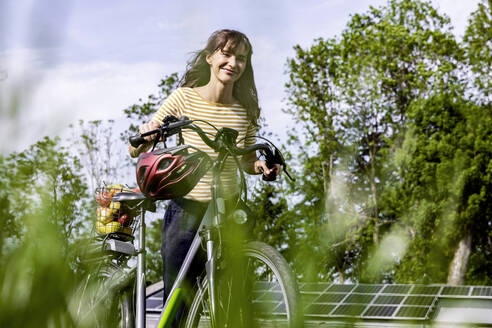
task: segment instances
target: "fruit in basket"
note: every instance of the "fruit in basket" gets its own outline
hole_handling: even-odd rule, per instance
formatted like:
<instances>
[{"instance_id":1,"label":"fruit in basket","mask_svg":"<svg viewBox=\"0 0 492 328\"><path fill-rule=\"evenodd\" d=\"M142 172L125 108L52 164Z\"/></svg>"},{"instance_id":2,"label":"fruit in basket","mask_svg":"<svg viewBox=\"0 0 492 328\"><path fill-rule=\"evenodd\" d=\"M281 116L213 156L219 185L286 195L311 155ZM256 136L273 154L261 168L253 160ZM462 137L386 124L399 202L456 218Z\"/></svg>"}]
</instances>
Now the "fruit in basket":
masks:
<instances>
[{"instance_id":1,"label":"fruit in basket","mask_svg":"<svg viewBox=\"0 0 492 328\"><path fill-rule=\"evenodd\" d=\"M101 224L106 224L112 221L113 221L113 212L110 208L104 207L98 207L96 211L97 215L97 221L103 223Z\"/></svg>"},{"instance_id":2,"label":"fruit in basket","mask_svg":"<svg viewBox=\"0 0 492 328\"><path fill-rule=\"evenodd\" d=\"M125 187L121 184L110 184L112 185L107 185L106 188L107 189L111 192L112 192L112 189L120 189L120 190L124 188Z\"/></svg>"},{"instance_id":3,"label":"fruit in basket","mask_svg":"<svg viewBox=\"0 0 492 328\"><path fill-rule=\"evenodd\" d=\"M118 221L122 226L127 227L132 223L132 219L127 213L123 213L125 214L120 215L118 219Z\"/></svg>"},{"instance_id":4,"label":"fruit in basket","mask_svg":"<svg viewBox=\"0 0 492 328\"><path fill-rule=\"evenodd\" d=\"M98 233L103 234L111 233L114 232L118 232L122 230L122 227L120 223L115 221L104 224L102 222L98 221L96 221L96 226Z\"/></svg>"},{"instance_id":5,"label":"fruit in basket","mask_svg":"<svg viewBox=\"0 0 492 328\"><path fill-rule=\"evenodd\" d=\"M113 195L119 192L125 191L129 191L131 190L127 188L123 186L125 185L119 184L114 184L106 186L106 189Z\"/></svg>"},{"instance_id":6,"label":"fruit in basket","mask_svg":"<svg viewBox=\"0 0 492 328\"><path fill-rule=\"evenodd\" d=\"M117 211L121 208L121 203L119 202L110 202L109 207L110 208L114 211L116 212Z\"/></svg>"},{"instance_id":7,"label":"fruit in basket","mask_svg":"<svg viewBox=\"0 0 492 328\"><path fill-rule=\"evenodd\" d=\"M110 192L106 191L102 191L96 196L96 200L101 207L108 207L111 202L111 200L112 196Z\"/></svg>"}]
</instances>

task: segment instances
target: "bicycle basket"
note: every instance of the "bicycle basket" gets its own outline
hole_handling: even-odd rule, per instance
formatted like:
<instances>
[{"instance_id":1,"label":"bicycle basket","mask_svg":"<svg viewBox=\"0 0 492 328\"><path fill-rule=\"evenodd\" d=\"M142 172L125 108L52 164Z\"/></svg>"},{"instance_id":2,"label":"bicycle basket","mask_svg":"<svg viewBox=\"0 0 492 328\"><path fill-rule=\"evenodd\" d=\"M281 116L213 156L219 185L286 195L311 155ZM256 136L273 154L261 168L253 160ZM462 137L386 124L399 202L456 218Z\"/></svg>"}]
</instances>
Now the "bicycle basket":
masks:
<instances>
[{"instance_id":1,"label":"bicycle basket","mask_svg":"<svg viewBox=\"0 0 492 328\"><path fill-rule=\"evenodd\" d=\"M97 215L96 228L97 233L101 235L112 233L120 233L125 235L132 236L133 232L134 218L136 214L133 210L126 207L119 202L112 201L112 197L119 192L137 192L137 190L127 188L120 184L113 184L96 189L96 200L99 205L96 211Z\"/></svg>"}]
</instances>

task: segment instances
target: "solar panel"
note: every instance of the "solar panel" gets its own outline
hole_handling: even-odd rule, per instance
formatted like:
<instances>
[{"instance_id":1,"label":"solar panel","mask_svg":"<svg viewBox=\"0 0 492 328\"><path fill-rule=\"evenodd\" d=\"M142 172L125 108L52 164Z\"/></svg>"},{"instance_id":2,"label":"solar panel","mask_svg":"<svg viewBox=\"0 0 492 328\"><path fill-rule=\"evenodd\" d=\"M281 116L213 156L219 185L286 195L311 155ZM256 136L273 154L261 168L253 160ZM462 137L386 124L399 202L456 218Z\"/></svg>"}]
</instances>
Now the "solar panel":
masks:
<instances>
[{"instance_id":1,"label":"solar panel","mask_svg":"<svg viewBox=\"0 0 492 328\"><path fill-rule=\"evenodd\" d=\"M338 284L334 284L330 286L327 291L332 292L349 292L353 289L355 285L349 284L344 284L336 285Z\"/></svg>"},{"instance_id":2,"label":"solar panel","mask_svg":"<svg viewBox=\"0 0 492 328\"><path fill-rule=\"evenodd\" d=\"M310 292L304 292L301 288L301 295L305 295L303 298L307 317L330 317L334 318L347 317L388 320L389 319L427 320L440 290L441 286L397 285L392 285L348 284L344 285L338 284L333 284L327 288L321 287L325 290L317 293L313 292L314 288L310 285ZM434 291L434 295L425 295L430 293Z\"/></svg>"},{"instance_id":3,"label":"solar panel","mask_svg":"<svg viewBox=\"0 0 492 328\"><path fill-rule=\"evenodd\" d=\"M304 314L307 316L313 316L311 315L320 316L328 316L329 313L334 309L335 305L331 304L313 303L309 305L304 309Z\"/></svg>"},{"instance_id":4,"label":"solar panel","mask_svg":"<svg viewBox=\"0 0 492 328\"><path fill-rule=\"evenodd\" d=\"M255 307L255 310L259 312L260 313L274 314L276 311L275 311L279 306L280 305L279 302L273 301L262 301L260 302L253 302ZM284 311L285 313L285 308Z\"/></svg>"},{"instance_id":5,"label":"solar panel","mask_svg":"<svg viewBox=\"0 0 492 328\"><path fill-rule=\"evenodd\" d=\"M340 305L334 310L332 314L335 316L348 316L352 317L356 316L360 316L366 307L366 305L352 304L344 304Z\"/></svg>"},{"instance_id":6,"label":"solar panel","mask_svg":"<svg viewBox=\"0 0 492 328\"><path fill-rule=\"evenodd\" d=\"M301 290L304 292L308 292L312 291L317 292L322 292L332 285L333 284L327 283L300 283L299 286L300 290Z\"/></svg>"},{"instance_id":7,"label":"solar panel","mask_svg":"<svg viewBox=\"0 0 492 328\"><path fill-rule=\"evenodd\" d=\"M470 287L458 286L447 286L442 289L441 294L442 295L465 296L468 295L470 291Z\"/></svg>"},{"instance_id":8,"label":"solar panel","mask_svg":"<svg viewBox=\"0 0 492 328\"><path fill-rule=\"evenodd\" d=\"M492 296L492 287L473 287L472 296Z\"/></svg>"},{"instance_id":9,"label":"solar panel","mask_svg":"<svg viewBox=\"0 0 492 328\"><path fill-rule=\"evenodd\" d=\"M432 304L434 302L435 298L434 296L409 296L405 299L404 304L407 305L415 305L428 306Z\"/></svg>"},{"instance_id":10,"label":"solar panel","mask_svg":"<svg viewBox=\"0 0 492 328\"><path fill-rule=\"evenodd\" d=\"M369 304L374 297L374 295L370 294L358 294L354 293L349 295L348 295L344 302L345 303L352 303L365 304Z\"/></svg>"},{"instance_id":11,"label":"solar panel","mask_svg":"<svg viewBox=\"0 0 492 328\"><path fill-rule=\"evenodd\" d=\"M486 286L456 286L434 285L372 284L342 284L320 283L299 283L301 302L306 320L326 321L333 320L343 321L356 319L358 322L364 319L389 323L390 321L417 322L433 322L437 312L447 304L442 302L446 300L474 300L478 301L489 300L492 305L492 287ZM259 312L268 311L280 316L285 315L286 311L279 285L265 282L254 285L253 298ZM156 314L162 310L162 290L147 297L147 312ZM469 304L461 302L462 306Z\"/></svg>"},{"instance_id":12,"label":"solar panel","mask_svg":"<svg viewBox=\"0 0 492 328\"><path fill-rule=\"evenodd\" d=\"M162 303L163 303L162 299L147 299L146 304L147 308L152 309L161 309L162 307Z\"/></svg>"},{"instance_id":13,"label":"solar panel","mask_svg":"<svg viewBox=\"0 0 492 328\"><path fill-rule=\"evenodd\" d=\"M418 318L427 317L427 313L429 312L429 308L427 307L406 306L405 306L402 306L398 311L395 317L404 318Z\"/></svg>"},{"instance_id":14,"label":"solar panel","mask_svg":"<svg viewBox=\"0 0 492 328\"><path fill-rule=\"evenodd\" d=\"M398 308L395 306L369 306L365 312L363 317L391 317L396 310Z\"/></svg>"},{"instance_id":15,"label":"solar panel","mask_svg":"<svg viewBox=\"0 0 492 328\"><path fill-rule=\"evenodd\" d=\"M407 285L386 285L382 292L388 294L388 293L395 294L407 294L411 288L413 286Z\"/></svg>"},{"instance_id":16,"label":"solar panel","mask_svg":"<svg viewBox=\"0 0 492 328\"><path fill-rule=\"evenodd\" d=\"M399 304L403 301L404 297L405 296L395 295L381 295L379 296L378 296L374 303L377 304Z\"/></svg>"},{"instance_id":17,"label":"solar panel","mask_svg":"<svg viewBox=\"0 0 492 328\"><path fill-rule=\"evenodd\" d=\"M301 300L303 304L311 303L312 302L320 296L320 293L308 292L306 292L302 291L301 296ZM343 299L343 295L341 295L342 297ZM329 302L328 300L325 302ZM336 300L335 302L337 302Z\"/></svg>"},{"instance_id":18,"label":"solar panel","mask_svg":"<svg viewBox=\"0 0 492 328\"><path fill-rule=\"evenodd\" d=\"M441 288L441 286L431 286L417 285L411 290L411 294L430 295L435 295L438 293Z\"/></svg>"},{"instance_id":19,"label":"solar panel","mask_svg":"<svg viewBox=\"0 0 492 328\"><path fill-rule=\"evenodd\" d=\"M383 285L364 285L360 284L362 285L358 285L354 290L355 293L377 293L385 286Z\"/></svg>"},{"instance_id":20,"label":"solar panel","mask_svg":"<svg viewBox=\"0 0 492 328\"><path fill-rule=\"evenodd\" d=\"M277 289L278 285L279 284L274 282L260 281L256 281L255 284L254 288L257 290L264 290Z\"/></svg>"},{"instance_id":21,"label":"solar panel","mask_svg":"<svg viewBox=\"0 0 492 328\"><path fill-rule=\"evenodd\" d=\"M281 292L273 291L270 291L263 293L263 295L258 298L258 300L263 301L275 302L279 302L282 301L283 296Z\"/></svg>"},{"instance_id":22,"label":"solar panel","mask_svg":"<svg viewBox=\"0 0 492 328\"><path fill-rule=\"evenodd\" d=\"M332 293L323 293L325 294L318 295L318 297L316 300L316 302L323 303L337 303L341 301L347 295L340 293L336 293L338 294Z\"/></svg>"}]
</instances>

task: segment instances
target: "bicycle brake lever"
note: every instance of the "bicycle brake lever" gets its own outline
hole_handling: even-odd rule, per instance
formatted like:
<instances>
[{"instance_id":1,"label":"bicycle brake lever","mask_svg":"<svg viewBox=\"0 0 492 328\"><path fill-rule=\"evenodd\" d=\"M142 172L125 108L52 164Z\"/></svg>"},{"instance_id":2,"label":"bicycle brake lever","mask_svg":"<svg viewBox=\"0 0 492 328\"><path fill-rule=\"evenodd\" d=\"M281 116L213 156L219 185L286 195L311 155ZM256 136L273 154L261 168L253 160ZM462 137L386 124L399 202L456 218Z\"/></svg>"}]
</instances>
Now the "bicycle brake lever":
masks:
<instances>
[{"instance_id":1,"label":"bicycle brake lever","mask_svg":"<svg viewBox=\"0 0 492 328\"><path fill-rule=\"evenodd\" d=\"M273 154L271 150L272 149L267 148L269 149L264 149L259 152L265 157L265 161L267 168L272 169L275 165L277 163L276 159L276 155ZM276 180L276 176L270 177L268 177L263 174L262 176L262 180L265 181L274 181Z\"/></svg>"}]
</instances>

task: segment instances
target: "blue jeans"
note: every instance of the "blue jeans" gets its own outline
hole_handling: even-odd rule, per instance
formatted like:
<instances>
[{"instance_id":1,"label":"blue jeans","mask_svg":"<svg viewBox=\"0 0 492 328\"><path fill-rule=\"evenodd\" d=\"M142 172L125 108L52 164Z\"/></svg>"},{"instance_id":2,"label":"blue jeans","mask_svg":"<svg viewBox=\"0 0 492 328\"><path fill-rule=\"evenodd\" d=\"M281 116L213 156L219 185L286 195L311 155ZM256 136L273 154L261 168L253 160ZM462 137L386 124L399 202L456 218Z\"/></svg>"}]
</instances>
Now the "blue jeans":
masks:
<instances>
[{"instance_id":1,"label":"blue jeans","mask_svg":"<svg viewBox=\"0 0 492 328\"><path fill-rule=\"evenodd\" d=\"M170 200L164 216L162 228L162 239L161 254L163 262L164 303L169 294L173 284L189 249L203 217L208 206L208 202L200 202L181 198ZM191 286L194 286L196 278L203 269L206 255L202 253L197 256L191 266L185 281ZM184 314L186 307L181 306L177 314L173 326L178 326L179 322Z\"/></svg>"}]
</instances>

